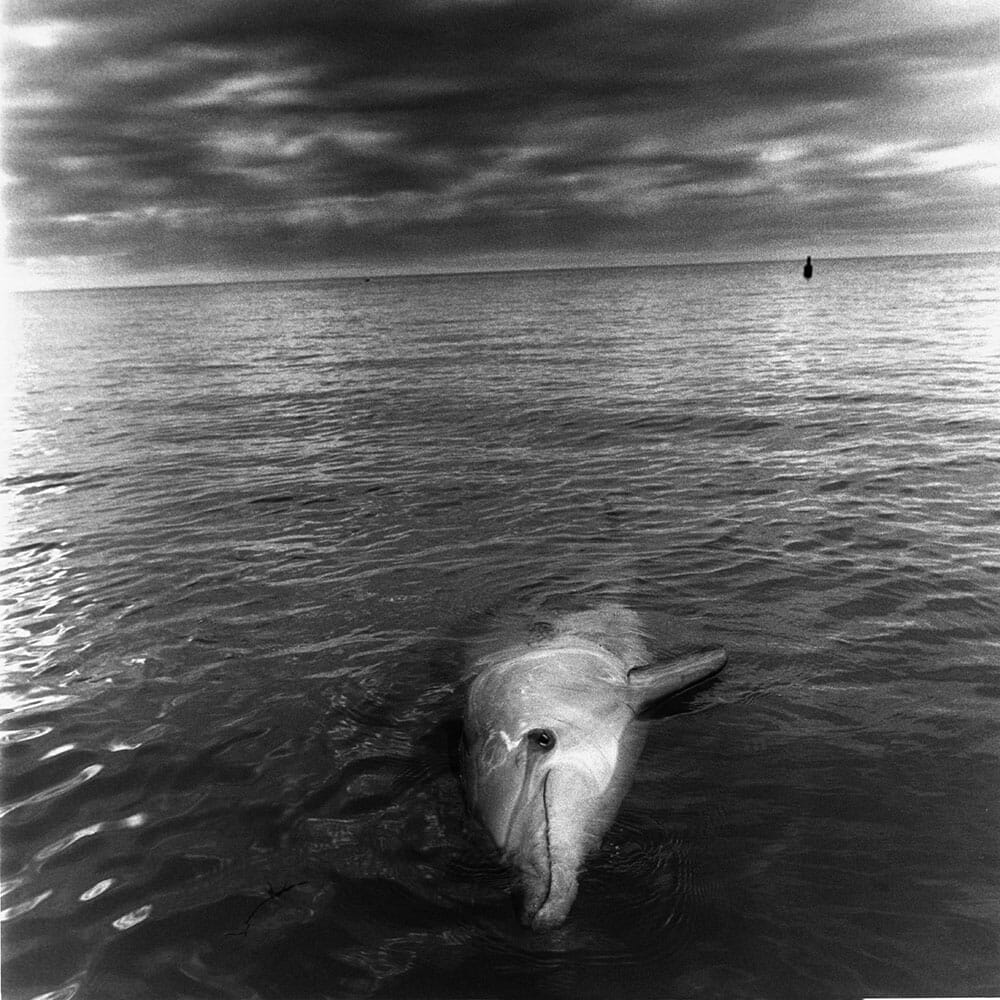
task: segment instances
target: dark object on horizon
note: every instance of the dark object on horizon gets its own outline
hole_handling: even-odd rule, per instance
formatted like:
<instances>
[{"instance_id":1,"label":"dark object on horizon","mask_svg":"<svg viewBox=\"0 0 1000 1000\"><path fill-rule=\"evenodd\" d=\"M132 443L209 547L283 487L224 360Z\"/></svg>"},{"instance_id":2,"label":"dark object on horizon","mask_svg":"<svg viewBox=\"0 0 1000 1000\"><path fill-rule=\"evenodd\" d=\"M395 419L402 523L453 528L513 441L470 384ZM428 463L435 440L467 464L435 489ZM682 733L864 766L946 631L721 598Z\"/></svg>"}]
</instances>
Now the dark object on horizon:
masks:
<instances>
[{"instance_id":1,"label":"dark object on horizon","mask_svg":"<svg viewBox=\"0 0 1000 1000\"><path fill-rule=\"evenodd\" d=\"M806 280L809 280L812 276L813 268L811 260L811 256L807 256L804 268L803 269L803 275Z\"/></svg>"}]
</instances>

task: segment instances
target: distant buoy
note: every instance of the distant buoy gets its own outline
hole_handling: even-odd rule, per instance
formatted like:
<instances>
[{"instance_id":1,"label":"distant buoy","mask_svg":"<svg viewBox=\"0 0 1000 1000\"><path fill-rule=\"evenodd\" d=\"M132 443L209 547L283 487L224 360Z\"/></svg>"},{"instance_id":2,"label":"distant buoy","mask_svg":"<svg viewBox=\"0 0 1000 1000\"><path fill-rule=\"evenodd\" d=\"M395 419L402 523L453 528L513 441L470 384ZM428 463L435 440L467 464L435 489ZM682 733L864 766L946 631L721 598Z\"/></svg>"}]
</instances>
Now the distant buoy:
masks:
<instances>
[{"instance_id":1,"label":"distant buoy","mask_svg":"<svg viewBox=\"0 0 1000 1000\"><path fill-rule=\"evenodd\" d=\"M813 272L813 268L811 260L811 256L807 256L804 268L803 269L803 275L806 280L811 279Z\"/></svg>"}]
</instances>

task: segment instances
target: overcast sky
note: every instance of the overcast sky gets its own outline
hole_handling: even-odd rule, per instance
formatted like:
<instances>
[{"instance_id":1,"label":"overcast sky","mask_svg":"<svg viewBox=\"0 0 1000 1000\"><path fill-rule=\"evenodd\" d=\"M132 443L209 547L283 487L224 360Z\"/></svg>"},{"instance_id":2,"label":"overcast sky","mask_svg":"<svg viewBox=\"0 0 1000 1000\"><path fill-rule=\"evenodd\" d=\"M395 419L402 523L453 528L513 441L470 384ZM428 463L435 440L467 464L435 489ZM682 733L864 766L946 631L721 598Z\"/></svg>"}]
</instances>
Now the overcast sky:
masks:
<instances>
[{"instance_id":1,"label":"overcast sky","mask_svg":"<svg viewBox=\"0 0 1000 1000\"><path fill-rule=\"evenodd\" d=\"M58 0L8 0L4 129L8 258L24 285L79 285L244 277L766 258L1000 248L1000 18L995 0L650 0Z\"/></svg>"}]
</instances>

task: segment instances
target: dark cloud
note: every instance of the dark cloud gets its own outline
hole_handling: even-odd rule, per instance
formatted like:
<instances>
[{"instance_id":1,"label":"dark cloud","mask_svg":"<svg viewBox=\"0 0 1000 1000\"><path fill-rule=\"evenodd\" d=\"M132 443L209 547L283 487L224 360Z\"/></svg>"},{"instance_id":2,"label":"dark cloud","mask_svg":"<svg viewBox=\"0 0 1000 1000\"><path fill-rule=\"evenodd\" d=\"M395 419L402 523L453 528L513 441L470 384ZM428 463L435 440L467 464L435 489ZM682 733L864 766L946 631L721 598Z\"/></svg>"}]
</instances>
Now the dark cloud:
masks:
<instances>
[{"instance_id":1,"label":"dark cloud","mask_svg":"<svg viewBox=\"0 0 1000 1000\"><path fill-rule=\"evenodd\" d=\"M481 262L635 259L636 255L768 256L821 246L827 251L980 248L995 240L1000 161L997 129L997 27L988 5L906 0L884 10L849 0L758 2L415 0L338 1L206 0L145 5L109 0L34 0L8 5L8 89L4 147L11 258L43 280L112 280L246 268L294 272L300 268L476 266Z\"/></svg>"}]
</instances>

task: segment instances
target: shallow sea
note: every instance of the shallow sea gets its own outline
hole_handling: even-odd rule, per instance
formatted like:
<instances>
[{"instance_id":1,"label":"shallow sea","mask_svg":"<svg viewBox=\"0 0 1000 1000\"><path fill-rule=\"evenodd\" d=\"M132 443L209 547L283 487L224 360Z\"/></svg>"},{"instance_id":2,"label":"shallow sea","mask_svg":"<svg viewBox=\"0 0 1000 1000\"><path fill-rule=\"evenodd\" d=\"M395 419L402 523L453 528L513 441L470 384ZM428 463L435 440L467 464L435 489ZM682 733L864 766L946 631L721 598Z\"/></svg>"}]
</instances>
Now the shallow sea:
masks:
<instances>
[{"instance_id":1,"label":"shallow sea","mask_svg":"<svg viewBox=\"0 0 1000 1000\"><path fill-rule=\"evenodd\" d=\"M808 284L795 264L715 265L24 294L0 385L2 448L2 938L4 998L609 997L833 997L1000 994L1000 259L988 256L819 261ZM631 792L585 875L568 923L541 935L517 924L506 874L464 808L454 757L461 646L484 621L608 600L624 602L646 616L659 655L716 643L730 650L727 671L654 724Z\"/></svg>"}]
</instances>

